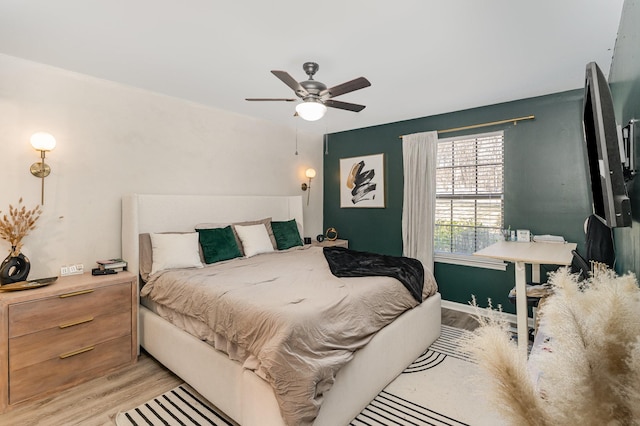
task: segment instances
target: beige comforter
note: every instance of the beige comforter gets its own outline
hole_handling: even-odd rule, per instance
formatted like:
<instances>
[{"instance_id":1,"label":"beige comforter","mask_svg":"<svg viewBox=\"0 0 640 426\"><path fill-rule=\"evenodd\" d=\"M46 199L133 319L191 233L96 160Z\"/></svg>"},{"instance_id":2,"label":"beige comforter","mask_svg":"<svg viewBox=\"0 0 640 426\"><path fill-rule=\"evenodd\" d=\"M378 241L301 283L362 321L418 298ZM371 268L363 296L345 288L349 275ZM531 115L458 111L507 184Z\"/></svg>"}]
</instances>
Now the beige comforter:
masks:
<instances>
[{"instance_id":1,"label":"beige comforter","mask_svg":"<svg viewBox=\"0 0 640 426\"><path fill-rule=\"evenodd\" d=\"M416 306L417 302L397 279L383 277L337 278L331 274L321 248L307 246L303 249L263 254L247 259L237 259L219 263L200 269L184 269L160 272L152 276L140 293L174 311L205 323L216 333L241 350L245 367L253 369L272 385L285 422L290 425L312 424L323 399L323 395L332 385L336 372L352 358L354 351L364 346L375 333L406 310ZM433 276L425 269L424 299L437 291Z\"/></svg>"}]
</instances>

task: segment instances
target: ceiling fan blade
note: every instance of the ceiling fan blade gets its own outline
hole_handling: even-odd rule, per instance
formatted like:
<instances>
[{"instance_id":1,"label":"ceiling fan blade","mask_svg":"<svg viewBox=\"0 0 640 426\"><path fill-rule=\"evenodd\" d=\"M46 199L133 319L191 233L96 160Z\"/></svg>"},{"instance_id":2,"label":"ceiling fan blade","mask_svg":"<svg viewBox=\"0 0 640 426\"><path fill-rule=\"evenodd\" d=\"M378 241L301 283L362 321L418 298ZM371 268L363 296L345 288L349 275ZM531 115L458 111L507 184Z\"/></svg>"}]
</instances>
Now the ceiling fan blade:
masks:
<instances>
[{"instance_id":1,"label":"ceiling fan blade","mask_svg":"<svg viewBox=\"0 0 640 426\"><path fill-rule=\"evenodd\" d=\"M335 97L357 90L367 87L371 86L371 84L365 77L360 77L355 79L333 87L326 89L319 93L319 96L324 99L327 99Z\"/></svg>"},{"instance_id":2,"label":"ceiling fan blade","mask_svg":"<svg viewBox=\"0 0 640 426\"><path fill-rule=\"evenodd\" d=\"M278 78L293 90L300 97L308 95L308 91L288 73L285 71L272 70L271 72Z\"/></svg>"},{"instance_id":3,"label":"ceiling fan blade","mask_svg":"<svg viewBox=\"0 0 640 426\"><path fill-rule=\"evenodd\" d=\"M245 98L246 101L279 101L292 102L298 100L294 98Z\"/></svg>"},{"instance_id":4,"label":"ceiling fan blade","mask_svg":"<svg viewBox=\"0 0 640 426\"><path fill-rule=\"evenodd\" d=\"M323 103L328 107L329 107L358 112L362 111L365 107L364 105L355 104L333 100L327 100Z\"/></svg>"}]
</instances>

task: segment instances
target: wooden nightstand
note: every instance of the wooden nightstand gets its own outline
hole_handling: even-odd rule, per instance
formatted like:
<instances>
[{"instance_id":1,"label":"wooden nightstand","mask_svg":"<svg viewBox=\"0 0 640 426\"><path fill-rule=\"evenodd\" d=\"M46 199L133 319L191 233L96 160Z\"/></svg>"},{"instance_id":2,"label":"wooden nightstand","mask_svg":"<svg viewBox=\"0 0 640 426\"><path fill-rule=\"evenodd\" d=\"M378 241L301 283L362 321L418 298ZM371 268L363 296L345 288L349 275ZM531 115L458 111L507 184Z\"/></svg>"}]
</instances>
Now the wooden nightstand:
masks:
<instances>
[{"instance_id":1,"label":"wooden nightstand","mask_svg":"<svg viewBox=\"0 0 640 426\"><path fill-rule=\"evenodd\" d=\"M337 239L332 241L328 240L324 240L323 242L314 241L310 244L313 246L324 247L341 247L348 248L348 240Z\"/></svg>"},{"instance_id":2,"label":"wooden nightstand","mask_svg":"<svg viewBox=\"0 0 640 426\"><path fill-rule=\"evenodd\" d=\"M97 377L122 366L134 363L137 359L137 288L135 276L127 271L112 275L96 276L88 274L61 277L49 286L21 291L0 291L0 413L16 404L46 395Z\"/></svg>"}]
</instances>

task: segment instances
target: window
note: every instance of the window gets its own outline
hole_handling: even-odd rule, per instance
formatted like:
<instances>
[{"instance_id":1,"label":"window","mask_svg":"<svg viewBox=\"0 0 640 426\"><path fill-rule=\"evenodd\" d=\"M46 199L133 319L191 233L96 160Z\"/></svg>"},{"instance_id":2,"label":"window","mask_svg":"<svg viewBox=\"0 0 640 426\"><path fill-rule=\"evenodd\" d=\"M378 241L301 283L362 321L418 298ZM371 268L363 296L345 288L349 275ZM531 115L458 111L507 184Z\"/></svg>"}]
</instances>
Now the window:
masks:
<instances>
[{"instance_id":1,"label":"window","mask_svg":"<svg viewBox=\"0 0 640 426\"><path fill-rule=\"evenodd\" d=\"M502 237L504 203L504 132L497 132L478 135L443 139L439 139L437 150L435 226L434 247L436 255L469 255L493 243Z\"/></svg>"}]
</instances>

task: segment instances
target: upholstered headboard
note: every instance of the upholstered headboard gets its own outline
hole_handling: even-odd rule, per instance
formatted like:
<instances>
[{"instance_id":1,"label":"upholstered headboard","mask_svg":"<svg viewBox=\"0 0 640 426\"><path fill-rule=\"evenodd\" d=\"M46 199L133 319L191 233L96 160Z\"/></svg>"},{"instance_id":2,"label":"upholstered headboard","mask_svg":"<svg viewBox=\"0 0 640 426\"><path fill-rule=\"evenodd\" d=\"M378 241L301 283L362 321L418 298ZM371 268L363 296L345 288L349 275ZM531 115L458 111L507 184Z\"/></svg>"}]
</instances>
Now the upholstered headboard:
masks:
<instances>
[{"instance_id":1,"label":"upholstered headboard","mask_svg":"<svg viewBox=\"0 0 640 426\"><path fill-rule=\"evenodd\" d=\"M128 270L138 275L139 267L139 233L194 231L195 224L204 223L228 223L261 219L269 217L277 221L295 219L303 236L303 205L301 196L236 196L131 194L123 196L122 203L122 256L128 263Z\"/></svg>"}]
</instances>

